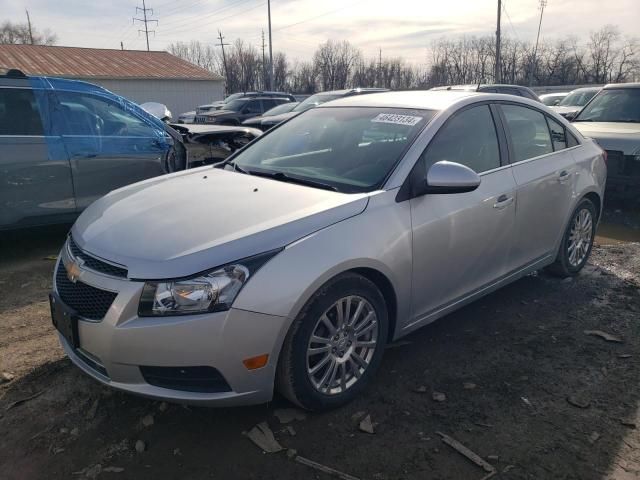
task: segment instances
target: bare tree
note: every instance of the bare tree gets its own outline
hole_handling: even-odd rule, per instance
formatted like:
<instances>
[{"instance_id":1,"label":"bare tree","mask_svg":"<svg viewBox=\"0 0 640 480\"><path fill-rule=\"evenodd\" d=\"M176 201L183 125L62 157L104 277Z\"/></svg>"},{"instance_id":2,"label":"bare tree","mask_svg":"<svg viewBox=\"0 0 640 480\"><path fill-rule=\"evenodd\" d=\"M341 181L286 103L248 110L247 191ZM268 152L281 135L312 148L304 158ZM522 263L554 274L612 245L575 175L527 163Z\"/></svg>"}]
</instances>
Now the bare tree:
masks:
<instances>
[{"instance_id":1,"label":"bare tree","mask_svg":"<svg viewBox=\"0 0 640 480\"><path fill-rule=\"evenodd\" d=\"M314 55L314 64L318 71L323 90L330 90L346 88L350 80L354 66L361 60L361 53L347 41L335 42L337 41L329 40L319 46Z\"/></svg>"},{"instance_id":2,"label":"bare tree","mask_svg":"<svg viewBox=\"0 0 640 480\"><path fill-rule=\"evenodd\" d=\"M23 44L46 45L54 45L57 40L57 36L47 29L40 33L32 26L30 34L28 23L14 23L7 21L0 26L0 44ZM33 43L31 40L33 37Z\"/></svg>"},{"instance_id":3,"label":"bare tree","mask_svg":"<svg viewBox=\"0 0 640 480\"><path fill-rule=\"evenodd\" d=\"M168 51L176 56L215 73L222 74L224 73L221 56L219 52L213 47L202 43L198 41L192 41L189 43L181 42L173 43L168 46Z\"/></svg>"}]
</instances>

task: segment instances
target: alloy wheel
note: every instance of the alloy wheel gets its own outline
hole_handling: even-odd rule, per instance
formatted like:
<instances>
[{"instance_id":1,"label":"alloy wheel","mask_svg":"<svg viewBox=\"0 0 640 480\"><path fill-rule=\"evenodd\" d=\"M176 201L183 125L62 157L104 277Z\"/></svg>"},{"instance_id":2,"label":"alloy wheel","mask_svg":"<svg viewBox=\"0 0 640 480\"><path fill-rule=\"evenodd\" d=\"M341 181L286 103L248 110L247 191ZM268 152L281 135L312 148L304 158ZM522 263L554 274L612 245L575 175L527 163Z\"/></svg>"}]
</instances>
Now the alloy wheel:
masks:
<instances>
[{"instance_id":1,"label":"alloy wheel","mask_svg":"<svg viewBox=\"0 0 640 480\"><path fill-rule=\"evenodd\" d=\"M567 250L569 263L574 267L580 266L585 259L589 251L593 235L593 220L591 212L586 208L582 208L575 216L570 230Z\"/></svg>"},{"instance_id":2,"label":"alloy wheel","mask_svg":"<svg viewBox=\"0 0 640 480\"><path fill-rule=\"evenodd\" d=\"M306 351L308 377L315 390L327 395L341 394L358 382L371 362L377 347L379 331L379 322L375 311L370 302L359 296L347 296L338 300L320 316L312 332Z\"/></svg>"}]
</instances>

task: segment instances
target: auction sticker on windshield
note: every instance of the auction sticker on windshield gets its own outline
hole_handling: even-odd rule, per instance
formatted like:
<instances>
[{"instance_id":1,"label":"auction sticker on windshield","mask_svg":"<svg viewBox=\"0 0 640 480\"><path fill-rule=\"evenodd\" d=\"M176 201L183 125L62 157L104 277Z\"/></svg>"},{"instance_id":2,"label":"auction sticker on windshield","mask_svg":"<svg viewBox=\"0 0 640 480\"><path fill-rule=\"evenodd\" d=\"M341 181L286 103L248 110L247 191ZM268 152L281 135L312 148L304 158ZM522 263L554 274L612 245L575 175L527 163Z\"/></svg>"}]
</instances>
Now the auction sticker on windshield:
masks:
<instances>
[{"instance_id":1,"label":"auction sticker on windshield","mask_svg":"<svg viewBox=\"0 0 640 480\"><path fill-rule=\"evenodd\" d=\"M371 120L372 122L385 123L398 124L402 125L413 126L417 124L422 118L422 117L406 115L394 114L382 113L377 116Z\"/></svg>"}]
</instances>

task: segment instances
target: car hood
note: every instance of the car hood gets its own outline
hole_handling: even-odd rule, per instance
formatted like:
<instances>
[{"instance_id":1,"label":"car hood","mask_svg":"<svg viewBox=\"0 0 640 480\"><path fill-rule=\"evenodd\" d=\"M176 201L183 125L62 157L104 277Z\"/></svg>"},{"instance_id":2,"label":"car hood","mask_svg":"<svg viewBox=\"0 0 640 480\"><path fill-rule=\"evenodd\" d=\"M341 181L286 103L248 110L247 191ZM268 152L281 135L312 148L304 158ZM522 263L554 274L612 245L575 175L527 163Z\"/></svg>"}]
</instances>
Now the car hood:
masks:
<instances>
[{"instance_id":1,"label":"car hood","mask_svg":"<svg viewBox=\"0 0 640 480\"><path fill-rule=\"evenodd\" d=\"M79 247L96 256L127 267L131 279L156 279L184 277L240 259L283 247L309 234L363 212L369 197L365 194L345 194L207 167L187 171L154 178L116 190L95 202L86 209L72 228L72 235Z\"/></svg>"},{"instance_id":2,"label":"car hood","mask_svg":"<svg viewBox=\"0 0 640 480\"><path fill-rule=\"evenodd\" d=\"M212 117L217 117L229 115L238 115L238 112L233 111L229 110L219 109L220 110L216 110L202 113L203 116Z\"/></svg>"},{"instance_id":3,"label":"car hood","mask_svg":"<svg viewBox=\"0 0 640 480\"><path fill-rule=\"evenodd\" d=\"M288 112L283 114L268 116L269 117L264 117L263 122L263 123L274 124L278 124L295 116L301 112Z\"/></svg>"},{"instance_id":4,"label":"car hood","mask_svg":"<svg viewBox=\"0 0 640 480\"><path fill-rule=\"evenodd\" d=\"M621 151L626 155L638 154L640 151L640 124L636 123L593 122L575 122L571 124L585 136L594 139L603 149L610 150Z\"/></svg>"}]
</instances>

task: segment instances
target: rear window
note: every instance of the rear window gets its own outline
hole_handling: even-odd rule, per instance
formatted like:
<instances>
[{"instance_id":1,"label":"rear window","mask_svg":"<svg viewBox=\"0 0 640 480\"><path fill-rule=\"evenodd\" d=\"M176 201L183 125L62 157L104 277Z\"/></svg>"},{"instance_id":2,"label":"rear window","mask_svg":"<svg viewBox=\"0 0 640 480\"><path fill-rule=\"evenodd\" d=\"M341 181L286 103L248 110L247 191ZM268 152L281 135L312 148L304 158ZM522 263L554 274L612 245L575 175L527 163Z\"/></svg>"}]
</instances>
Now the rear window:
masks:
<instances>
[{"instance_id":1,"label":"rear window","mask_svg":"<svg viewBox=\"0 0 640 480\"><path fill-rule=\"evenodd\" d=\"M0 88L0 135L24 135L39 136L43 135L43 131L41 119L33 90L29 89L5 88Z\"/></svg>"}]
</instances>

